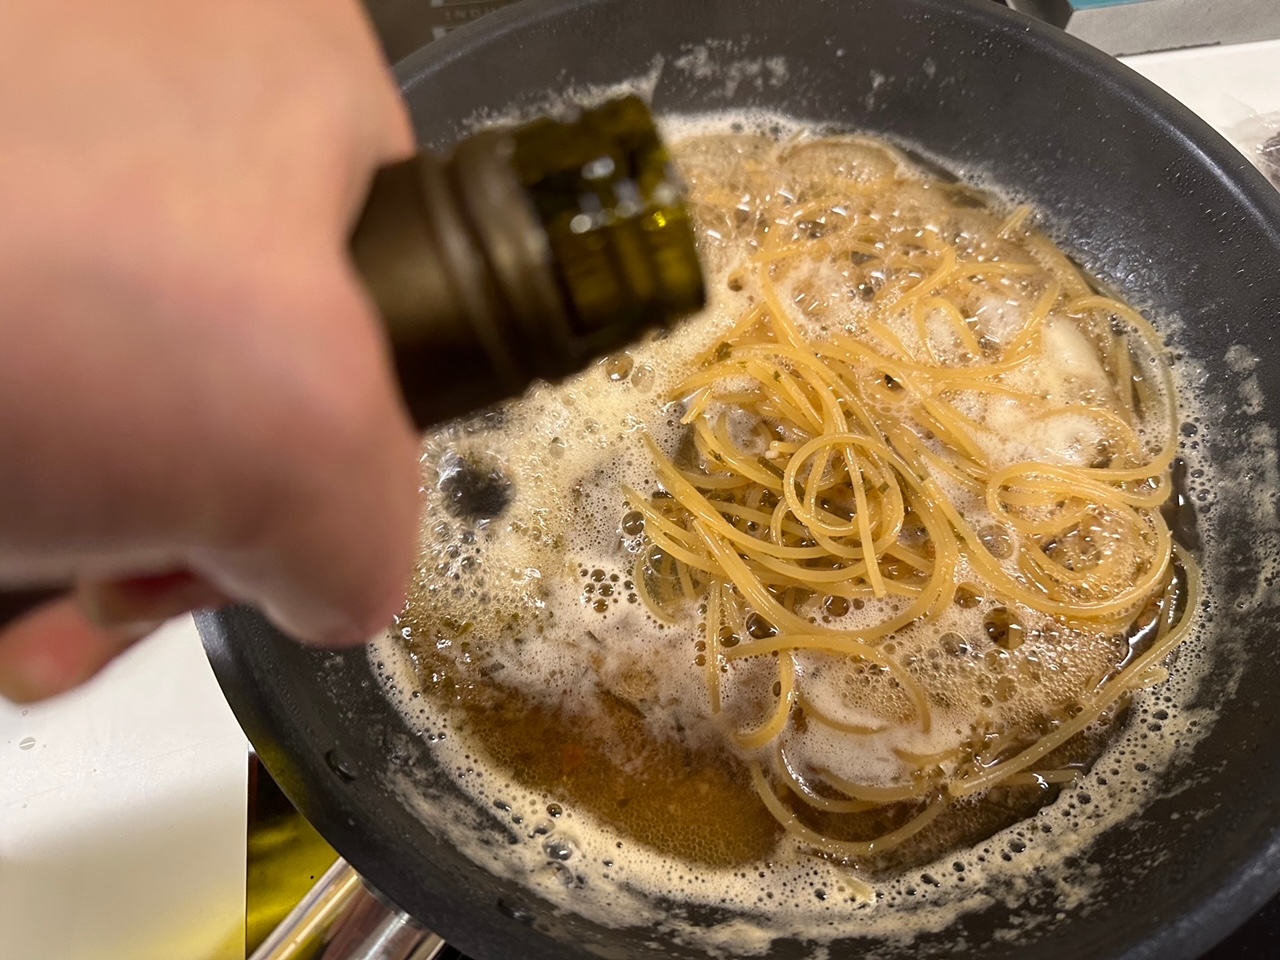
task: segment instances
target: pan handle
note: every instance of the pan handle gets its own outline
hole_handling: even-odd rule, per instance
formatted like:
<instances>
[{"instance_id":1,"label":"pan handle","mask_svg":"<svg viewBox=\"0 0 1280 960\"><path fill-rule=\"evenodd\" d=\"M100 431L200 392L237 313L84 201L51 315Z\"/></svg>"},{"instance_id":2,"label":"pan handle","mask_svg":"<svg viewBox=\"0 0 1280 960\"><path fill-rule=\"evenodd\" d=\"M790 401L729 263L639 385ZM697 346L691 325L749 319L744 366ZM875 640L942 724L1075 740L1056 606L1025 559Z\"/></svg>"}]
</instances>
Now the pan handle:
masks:
<instances>
[{"instance_id":1,"label":"pan handle","mask_svg":"<svg viewBox=\"0 0 1280 960\"><path fill-rule=\"evenodd\" d=\"M253 954L250 960L411 960L435 960L445 948L445 942L366 885L352 866L339 858L298 905L280 924Z\"/></svg>"}]
</instances>

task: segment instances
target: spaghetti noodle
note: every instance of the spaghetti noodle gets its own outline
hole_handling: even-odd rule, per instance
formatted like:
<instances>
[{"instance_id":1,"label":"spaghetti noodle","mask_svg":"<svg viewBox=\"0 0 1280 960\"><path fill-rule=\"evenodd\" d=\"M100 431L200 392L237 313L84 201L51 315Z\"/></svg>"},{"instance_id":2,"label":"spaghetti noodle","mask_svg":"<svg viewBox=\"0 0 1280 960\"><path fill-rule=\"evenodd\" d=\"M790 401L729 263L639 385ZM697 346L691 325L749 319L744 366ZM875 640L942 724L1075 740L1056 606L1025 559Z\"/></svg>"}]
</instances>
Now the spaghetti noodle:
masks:
<instances>
[{"instance_id":1,"label":"spaghetti noodle","mask_svg":"<svg viewBox=\"0 0 1280 960\"><path fill-rule=\"evenodd\" d=\"M1079 775L1054 756L1072 737L1114 716L1131 691L1152 683L1183 636L1197 603L1198 573L1161 516L1176 450L1172 385L1159 336L1136 310L1095 290L1075 265L1036 229L1027 207L999 217L970 188L921 175L890 147L855 137L804 138L781 145L748 134L698 138L676 147L690 181L705 254L741 305L741 318L678 388L686 441L666 451L646 436L659 487L651 494L625 491L646 528L633 576L641 601L664 623L698 618L709 710L726 728L765 807L800 842L855 863L908 840L949 807L998 786L1049 787ZM832 744L846 757L878 743L885 760L862 770L832 766ZM766 689L726 694L725 682L750 663ZM898 825L870 838L852 839L877 812Z\"/></svg>"}]
</instances>

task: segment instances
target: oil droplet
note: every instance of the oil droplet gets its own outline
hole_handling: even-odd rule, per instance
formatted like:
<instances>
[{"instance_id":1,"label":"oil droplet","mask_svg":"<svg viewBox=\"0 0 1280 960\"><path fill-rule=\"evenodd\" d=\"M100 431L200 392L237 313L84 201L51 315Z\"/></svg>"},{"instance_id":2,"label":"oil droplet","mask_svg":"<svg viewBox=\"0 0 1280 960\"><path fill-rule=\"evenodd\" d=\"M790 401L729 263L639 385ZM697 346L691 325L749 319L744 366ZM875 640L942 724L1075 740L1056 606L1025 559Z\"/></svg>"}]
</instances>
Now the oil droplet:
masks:
<instances>
[{"instance_id":1,"label":"oil droplet","mask_svg":"<svg viewBox=\"0 0 1280 960\"><path fill-rule=\"evenodd\" d=\"M536 917L534 913L527 908L517 904L511 904L502 899L496 900L496 906L498 910L507 916L527 926L532 925Z\"/></svg>"},{"instance_id":2,"label":"oil droplet","mask_svg":"<svg viewBox=\"0 0 1280 960\"><path fill-rule=\"evenodd\" d=\"M28 736L19 741L18 745L21 750L29 750L33 748L36 742L35 738Z\"/></svg>"},{"instance_id":3,"label":"oil droplet","mask_svg":"<svg viewBox=\"0 0 1280 960\"><path fill-rule=\"evenodd\" d=\"M326 753L325 758L327 764L334 773L344 780L351 782L357 780L357 775L354 765L343 755L337 750L331 750Z\"/></svg>"}]
</instances>

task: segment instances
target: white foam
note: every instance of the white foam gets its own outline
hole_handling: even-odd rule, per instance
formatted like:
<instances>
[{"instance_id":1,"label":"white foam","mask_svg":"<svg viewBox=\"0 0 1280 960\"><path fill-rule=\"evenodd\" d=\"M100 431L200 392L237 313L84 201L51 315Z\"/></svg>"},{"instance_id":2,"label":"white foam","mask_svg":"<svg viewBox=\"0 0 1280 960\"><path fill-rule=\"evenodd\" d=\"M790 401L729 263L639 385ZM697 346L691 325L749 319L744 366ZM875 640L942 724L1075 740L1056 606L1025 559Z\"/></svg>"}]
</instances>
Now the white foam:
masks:
<instances>
[{"instance_id":1,"label":"white foam","mask_svg":"<svg viewBox=\"0 0 1280 960\"><path fill-rule=\"evenodd\" d=\"M714 345L741 312L747 294L726 289L736 262L727 250L719 260L712 243L714 308L664 339L631 350L631 376L615 382L599 365L560 390L542 387L506 412L502 430L451 428L427 438L423 455L430 519L423 532L424 577L472 623L476 637L498 638L513 615L547 626L501 648L506 669L528 695L587 710L602 687L661 706L646 712L654 737L669 736L673 726L710 739L722 736L708 721L703 672L693 668L690 631L659 626L624 589L640 540L619 534L620 483L651 491L655 482L637 433L645 428L669 451L679 440L676 418L665 399L699 353ZM555 907L572 910L608 927L651 927L655 934L718 956L761 956L781 936L823 942L852 934L898 942L952 926L959 915L998 900L1014 904L1037 884L1051 883L1064 908L1088 896L1096 879L1087 865L1065 870L1061 860L1150 802L1159 771L1212 727L1213 716L1192 706L1209 661L1205 631L1198 628L1161 687L1135 695L1134 723L1117 734L1091 772L1048 807L972 849L879 885L875 902L857 901L845 866L812 857L787 839L764 863L721 869L686 866L612 834L587 810L566 805L562 817L548 820L547 807L563 798L528 790L485 759L485 745L446 733L447 713L412 697L414 664L394 636L375 643L372 655L389 666L388 692L415 726L434 738L434 754L483 814L447 816L417 798L411 777L399 784L407 802L470 858L496 874L518 880ZM931 735L902 727L867 738L859 751L815 727L790 739L788 748L823 759L838 775L865 783L898 783L904 772L895 747L929 754L958 744L971 731L972 703L940 708ZM513 500L499 521L477 525L449 518L442 508L440 464L455 456L495 462L516 481ZM1107 654L1062 644L1031 642L1018 653L1039 659L1041 681L1033 699L1067 698L1073 678L1109 663ZM798 658L809 692L853 724L874 716L845 697L848 681L823 654ZM664 132L672 139L713 129L768 129L789 137L800 131L783 117L758 114L667 119ZM1076 331L1053 321L1049 327L1061 360L1052 382L1095 380L1100 369ZM894 639L904 648L935 646L941 630L955 630L974 643L976 657L992 647L981 639L981 608L953 612L944 624ZM1092 442L1087 425L1065 421L1036 442L1056 450L1062 462L1082 462ZM1181 413L1204 433L1213 430L1213 409L1195 389L1195 364L1177 369ZM751 714L760 666L725 675L726 710ZM1239 456L1276 489L1275 437L1262 431ZM723 909L734 918L708 928L686 922L659 902L673 899ZM1184 450L1198 492L1225 489L1229 480L1197 448ZM515 844L493 844L481 824L488 818L522 825ZM1265 494L1255 494L1261 539L1275 543L1276 525ZM1210 532L1204 550L1211 613L1217 546ZM994 433L1008 438L1022 429L989 406ZM1015 697L1001 706L1014 721L1036 705ZM1148 736L1143 722L1159 709L1160 736ZM849 613L850 624L882 615L866 608ZM1007 440L1009 460L1025 457L1027 448ZM1244 354L1233 348L1231 363L1246 370ZM1016 936L1017 916L997 937ZM696 56L680 69L702 70Z\"/></svg>"}]
</instances>

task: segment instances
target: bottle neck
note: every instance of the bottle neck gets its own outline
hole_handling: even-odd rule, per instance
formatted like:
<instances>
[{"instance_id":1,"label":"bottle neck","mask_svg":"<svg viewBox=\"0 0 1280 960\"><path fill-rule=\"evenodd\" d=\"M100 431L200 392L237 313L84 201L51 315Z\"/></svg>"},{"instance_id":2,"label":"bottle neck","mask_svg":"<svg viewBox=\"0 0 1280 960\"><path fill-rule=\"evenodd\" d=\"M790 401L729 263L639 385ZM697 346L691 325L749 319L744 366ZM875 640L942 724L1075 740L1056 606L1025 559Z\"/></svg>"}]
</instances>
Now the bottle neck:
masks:
<instances>
[{"instance_id":1,"label":"bottle neck","mask_svg":"<svg viewBox=\"0 0 1280 960\"><path fill-rule=\"evenodd\" d=\"M423 428L492 404L523 391L535 378L557 376L520 349L529 331L565 322L566 309L553 277L546 237L514 172L497 157L490 141L460 149L449 162L426 152L378 172L351 242L352 257L385 323L404 397L415 422Z\"/></svg>"},{"instance_id":2,"label":"bottle neck","mask_svg":"<svg viewBox=\"0 0 1280 960\"><path fill-rule=\"evenodd\" d=\"M571 125L544 119L507 131L485 131L462 142L447 160L424 153L378 172L351 242L353 259L386 323L406 401L420 427L443 421L521 393L534 379L557 380L582 369L593 358L623 347L646 329L702 307L703 287L691 226L665 152L645 106L633 97L586 112Z\"/></svg>"}]
</instances>

